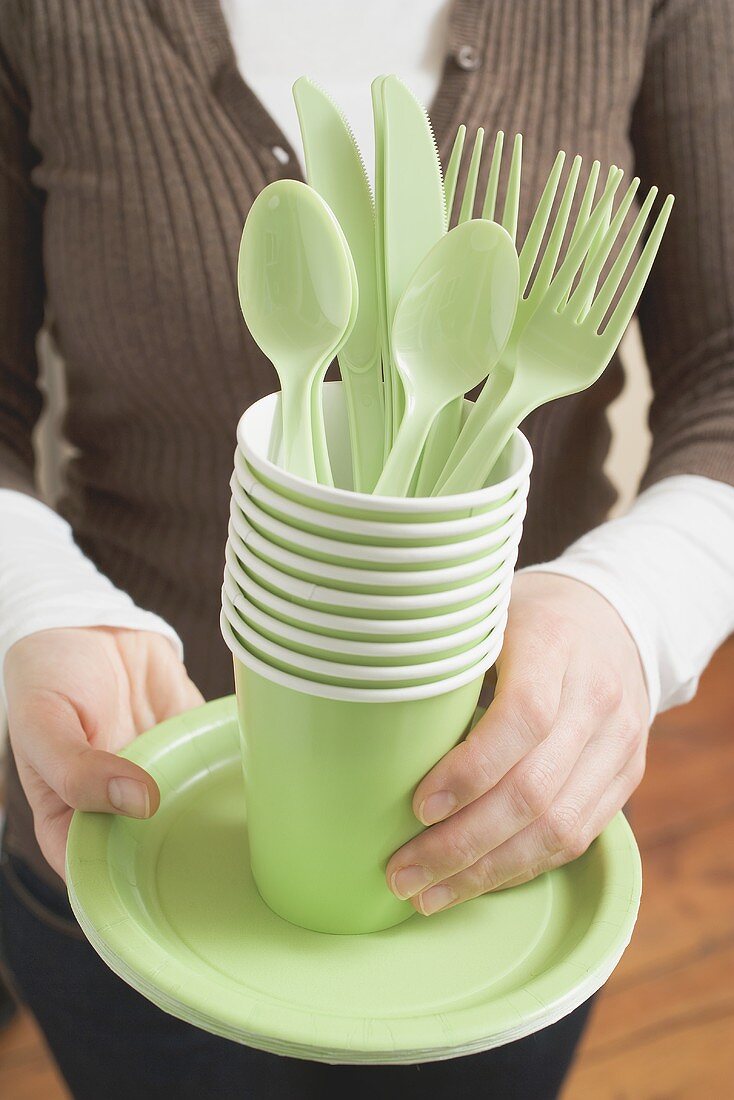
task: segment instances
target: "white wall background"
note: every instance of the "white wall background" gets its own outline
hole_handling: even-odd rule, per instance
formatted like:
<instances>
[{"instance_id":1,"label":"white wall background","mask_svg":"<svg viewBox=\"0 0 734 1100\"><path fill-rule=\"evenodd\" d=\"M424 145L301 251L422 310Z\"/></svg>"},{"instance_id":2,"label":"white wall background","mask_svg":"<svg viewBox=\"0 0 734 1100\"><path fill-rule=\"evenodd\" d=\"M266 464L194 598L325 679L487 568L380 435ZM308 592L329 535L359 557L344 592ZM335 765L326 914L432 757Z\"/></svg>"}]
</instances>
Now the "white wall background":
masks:
<instances>
[{"instance_id":1,"label":"white wall background","mask_svg":"<svg viewBox=\"0 0 734 1100\"><path fill-rule=\"evenodd\" d=\"M647 424L647 417L651 396L649 380L639 329L635 321L623 339L620 351L625 371L625 386L620 396L610 408L608 413L613 435L612 444L605 468L620 495L614 514L619 514L627 510L637 491L638 484L646 463L650 446L650 436Z\"/></svg>"}]
</instances>

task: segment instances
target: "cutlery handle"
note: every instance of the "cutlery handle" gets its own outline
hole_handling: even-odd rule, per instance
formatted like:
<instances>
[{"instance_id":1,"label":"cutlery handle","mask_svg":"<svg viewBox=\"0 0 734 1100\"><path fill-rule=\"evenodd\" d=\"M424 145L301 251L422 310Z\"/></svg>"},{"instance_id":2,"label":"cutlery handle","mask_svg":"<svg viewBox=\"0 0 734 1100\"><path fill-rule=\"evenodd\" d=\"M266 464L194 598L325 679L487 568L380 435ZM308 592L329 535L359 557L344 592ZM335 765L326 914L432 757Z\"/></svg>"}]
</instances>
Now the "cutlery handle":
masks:
<instances>
[{"instance_id":1,"label":"cutlery handle","mask_svg":"<svg viewBox=\"0 0 734 1100\"><path fill-rule=\"evenodd\" d=\"M327 367L322 370L318 371L312 385L311 392L311 428L313 452L316 472L318 483L333 486L333 477L330 463L323 411L323 383Z\"/></svg>"},{"instance_id":2,"label":"cutlery handle","mask_svg":"<svg viewBox=\"0 0 734 1100\"><path fill-rule=\"evenodd\" d=\"M383 469L385 420L383 385L380 376L380 357L379 350L372 363L360 370L354 370L345 356L339 356L340 371L345 388L351 442L354 490L371 494Z\"/></svg>"},{"instance_id":3,"label":"cutlery handle","mask_svg":"<svg viewBox=\"0 0 734 1100\"><path fill-rule=\"evenodd\" d=\"M434 496L468 492L483 488L493 468L517 426L530 410L521 406L512 397L511 389L504 397L491 415L477 431L472 441L450 474L443 478L433 493Z\"/></svg>"},{"instance_id":4,"label":"cutlery handle","mask_svg":"<svg viewBox=\"0 0 734 1100\"><path fill-rule=\"evenodd\" d=\"M385 280L384 225L384 120L382 98L382 87L385 77L380 75L372 82L371 91L373 112L375 161L374 172L374 221L377 300L380 338L382 347L382 372L384 380L384 419L383 464L387 457L394 441L393 408L393 370L390 360L390 343Z\"/></svg>"},{"instance_id":5,"label":"cutlery handle","mask_svg":"<svg viewBox=\"0 0 734 1100\"><path fill-rule=\"evenodd\" d=\"M388 496L407 496L413 475L432 424L437 414L434 406L422 408L413 400L409 400L403 420L385 466L375 489L376 494Z\"/></svg>"},{"instance_id":6,"label":"cutlery handle","mask_svg":"<svg viewBox=\"0 0 734 1100\"><path fill-rule=\"evenodd\" d=\"M464 456L489 419L491 419L508 394L514 375L514 365L510 366L499 363L489 375L470 411L465 423L442 470L436 480L434 488L442 486Z\"/></svg>"},{"instance_id":7,"label":"cutlery handle","mask_svg":"<svg viewBox=\"0 0 734 1100\"><path fill-rule=\"evenodd\" d=\"M442 475L450 455L459 437L463 410L463 397L449 403L438 416L431 429L423 453L415 494L417 496L429 496Z\"/></svg>"},{"instance_id":8,"label":"cutlery handle","mask_svg":"<svg viewBox=\"0 0 734 1100\"><path fill-rule=\"evenodd\" d=\"M285 469L289 472L314 482L318 481L316 470L313 447L311 414L312 388L312 378L305 376L294 383L293 379L282 385L281 398L281 405L283 413L283 445Z\"/></svg>"},{"instance_id":9,"label":"cutlery handle","mask_svg":"<svg viewBox=\"0 0 734 1100\"><path fill-rule=\"evenodd\" d=\"M395 369L392 370L392 413L393 437L396 439L405 414L405 396L401 378L399 372Z\"/></svg>"}]
</instances>

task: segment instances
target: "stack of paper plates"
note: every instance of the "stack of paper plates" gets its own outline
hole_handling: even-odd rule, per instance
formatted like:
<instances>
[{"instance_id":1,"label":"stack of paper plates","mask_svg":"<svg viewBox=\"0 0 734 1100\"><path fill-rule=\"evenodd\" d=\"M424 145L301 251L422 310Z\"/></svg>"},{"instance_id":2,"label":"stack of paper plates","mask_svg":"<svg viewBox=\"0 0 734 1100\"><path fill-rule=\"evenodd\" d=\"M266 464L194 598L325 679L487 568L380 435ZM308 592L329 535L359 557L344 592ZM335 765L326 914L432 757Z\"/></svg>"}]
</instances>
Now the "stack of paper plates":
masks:
<instances>
[{"instance_id":1,"label":"stack of paper plates","mask_svg":"<svg viewBox=\"0 0 734 1100\"><path fill-rule=\"evenodd\" d=\"M364 936L329 936L298 928L277 917L260 898L249 871L245 807L234 700L228 697L165 723L136 740L126 754L154 774L163 795L159 812L149 822L94 814L74 814L69 839L66 874L72 907L89 941L115 973L164 1010L210 1032L271 1052L334 1063L405 1063L438 1060L481 1051L518 1039L554 1022L581 1004L607 980L629 942L642 892L639 854L628 824L620 813L581 859L525 885L483 897L428 919L417 916L392 929Z\"/></svg>"}]
</instances>

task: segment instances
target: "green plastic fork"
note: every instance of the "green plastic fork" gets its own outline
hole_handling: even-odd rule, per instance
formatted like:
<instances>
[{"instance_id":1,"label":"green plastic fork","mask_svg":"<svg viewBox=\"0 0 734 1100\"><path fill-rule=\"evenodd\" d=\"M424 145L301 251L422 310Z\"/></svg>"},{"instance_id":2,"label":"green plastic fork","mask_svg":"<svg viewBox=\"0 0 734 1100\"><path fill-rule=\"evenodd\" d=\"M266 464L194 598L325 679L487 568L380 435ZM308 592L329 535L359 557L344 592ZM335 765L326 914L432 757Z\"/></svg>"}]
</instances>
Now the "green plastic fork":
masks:
<instances>
[{"instance_id":1,"label":"green plastic fork","mask_svg":"<svg viewBox=\"0 0 734 1100\"><path fill-rule=\"evenodd\" d=\"M510 388L517 365L517 348L522 334L549 288L567 229L582 162L580 156L574 159L542 257L531 288L529 284L537 263L564 167L565 153L559 152L555 159L519 255L520 277L520 296L512 332L502 355L477 398L457 441L434 488L434 492L443 487ZM593 162L572 237L571 250L576 248L583 237L587 254L585 258L588 265L599 234L607 226L612 200L623 174L618 168L610 170L605 190L594 214L593 238L587 228L599 172L598 162Z\"/></svg>"},{"instance_id":2,"label":"green plastic fork","mask_svg":"<svg viewBox=\"0 0 734 1100\"><path fill-rule=\"evenodd\" d=\"M429 496L459 436L463 411L463 397L450 404L438 417L426 443L415 489L415 496ZM499 222L514 242L516 238L520 191L522 155L522 134L517 134L514 140L502 217ZM484 145L484 130L480 127L476 133L465 186L456 218L457 225L474 218L477 187ZM481 219L494 221L505 134L500 130L496 136L480 215ZM458 130L445 175L445 186L447 217L450 225L456 213L456 188L467 128L462 125Z\"/></svg>"},{"instance_id":3,"label":"green plastic fork","mask_svg":"<svg viewBox=\"0 0 734 1100\"><path fill-rule=\"evenodd\" d=\"M593 224L599 209L592 215L539 302L517 345L517 364L511 386L451 474L439 487L442 495L483 487L516 426L533 410L548 401L584 390L599 377L614 353L634 313L662 239L674 201L670 194L666 199L616 305L604 323L646 226L658 189L652 186L604 282L589 306L589 298L620 234L640 181L635 178L628 189L605 234L584 268L575 289L568 295L596 228Z\"/></svg>"}]
</instances>

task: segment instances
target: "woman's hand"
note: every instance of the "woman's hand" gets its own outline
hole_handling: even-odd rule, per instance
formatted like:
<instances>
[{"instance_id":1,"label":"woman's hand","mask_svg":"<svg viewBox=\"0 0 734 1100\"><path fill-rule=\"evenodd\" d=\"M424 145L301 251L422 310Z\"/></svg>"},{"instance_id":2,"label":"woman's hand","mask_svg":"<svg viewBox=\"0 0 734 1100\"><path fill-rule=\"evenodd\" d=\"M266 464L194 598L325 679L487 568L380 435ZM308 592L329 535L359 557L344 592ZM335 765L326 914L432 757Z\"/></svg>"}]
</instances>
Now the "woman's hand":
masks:
<instances>
[{"instance_id":1,"label":"woman's hand","mask_svg":"<svg viewBox=\"0 0 734 1100\"><path fill-rule=\"evenodd\" d=\"M157 810L160 796L155 781L139 766L114 755L144 730L203 701L167 639L153 632L100 628L44 630L24 638L9 649L4 665L9 731L20 779L32 809L39 846L49 863L63 878L67 835L73 809L117 813L146 819Z\"/></svg>"},{"instance_id":2,"label":"woman's hand","mask_svg":"<svg viewBox=\"0 0 734 1100\"><path fill-rule=\"evenodd\" d=\"M625 803L644 774L649 712L647 693L637 648L616 611L600 594L580 582L558 575L529 573L516 577L494 701L469 736L443 758L418 786L414 799L415 816L430 828L401 848L388 863L387 878L392 891L426 916L486 892L518 884L579 857Z\"/></svg>"}]
</instances>

